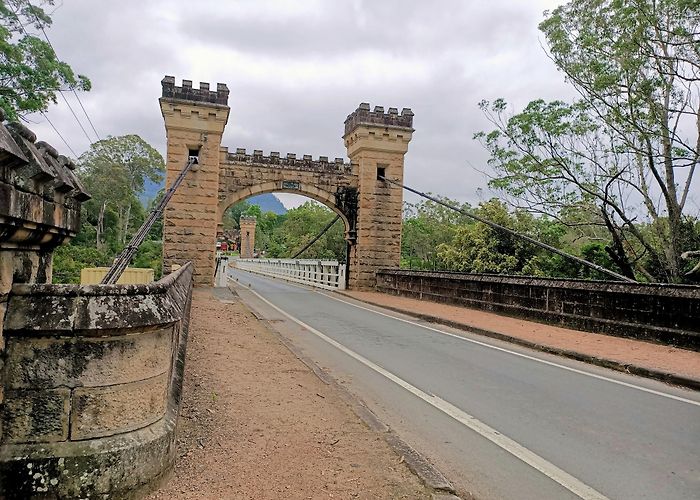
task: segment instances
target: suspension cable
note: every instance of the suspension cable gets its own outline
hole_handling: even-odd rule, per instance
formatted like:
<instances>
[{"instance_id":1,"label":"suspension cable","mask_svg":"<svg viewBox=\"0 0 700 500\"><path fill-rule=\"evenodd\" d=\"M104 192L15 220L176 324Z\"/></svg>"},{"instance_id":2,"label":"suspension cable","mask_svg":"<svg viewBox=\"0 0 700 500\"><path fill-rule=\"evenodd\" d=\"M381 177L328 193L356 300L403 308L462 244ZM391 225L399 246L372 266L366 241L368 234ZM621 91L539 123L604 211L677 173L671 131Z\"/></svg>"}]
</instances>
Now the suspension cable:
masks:
<instances>
[{"instance_id":1,"label":"suspension cable","mask_svg":"<svg viewBox=\"0 0 700 500\"><path fill-rule=\"evenodd\" d=\"M404 185L395 180L389 179L383 176L379 176L380 179L397 186L459 213L465 216L487 225L495 229L505 232L560 256L573 261L621 281L637 283L635 280L609 270L603 267L591 262L558 249L552 246L501 225L479 216L453 206L437 198Z\"/></svg>"},{"instance_id":2,"label":"suspension cable","mask_svg":"<svg viewBox=\"0 0 700 500\"><path fill-rule=\"evenodd\" d=\"M317 241L340 219L340 215L338 215L333 219L324 227L320 233L309 242L300 250L290 258L295 259L309 248Z\"/></svg>"},{"instance_id":3,"label":"suspension cable","mask_svg":"<svg viewBox=\"0 0 700 500\"><path fill-rule=\"evenodd\" d=\"M197 156L190 156L185 166L171 186L158 204L150 213L139 229L133 236L129 243L115 260L112 266L102 280L100 284L115 284L123 272L127 267L136 253L140 245L142 244L151 228L158 218L162 215L166 205L170 200L192 166L198 163Z\"/></svg>"}]
</instances>

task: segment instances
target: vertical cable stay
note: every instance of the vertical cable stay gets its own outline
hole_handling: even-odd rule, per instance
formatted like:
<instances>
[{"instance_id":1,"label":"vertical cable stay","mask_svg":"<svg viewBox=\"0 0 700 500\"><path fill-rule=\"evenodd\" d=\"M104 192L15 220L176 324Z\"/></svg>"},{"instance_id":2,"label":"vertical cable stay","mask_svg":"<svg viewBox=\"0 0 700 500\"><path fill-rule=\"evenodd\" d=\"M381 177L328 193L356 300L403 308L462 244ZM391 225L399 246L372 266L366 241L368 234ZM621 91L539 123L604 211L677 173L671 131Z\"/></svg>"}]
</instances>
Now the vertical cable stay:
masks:
<instances>
[{"instance_id":1,"label":"vertical cable stay","mask_svg":"<svg viewBox=\"0 0 700 500\"><path fill-rule=\"evenodd\" d=\"M636 281L620 274L616 273L596 264L558 249L552 246L484 218L453 206L439 199L409 187L394 180L385 177L379 174L378 178L384 181L402 188L438 204L491 227L505 232L560 256L566 258L621 281L636 283Z\"/></svg>"},{"instance_id":2,"label":"vertical cable stay","mask_svg":"<svg viewBox=\"0 0 700 500\"><path fill-rule=\"evenodd\" d=\"M139 247L143 242L154 223L163 213L164 209L174 194L176 190L184 180L192 165L197 164L198 160L196 156L190 156L185 166L176 179L155 208L151 211L146 219L127 245L115 260L113 264L101 282L101 284L115 284L123 272L127 267L136 253Z\"/></svg>"}]
</instances>

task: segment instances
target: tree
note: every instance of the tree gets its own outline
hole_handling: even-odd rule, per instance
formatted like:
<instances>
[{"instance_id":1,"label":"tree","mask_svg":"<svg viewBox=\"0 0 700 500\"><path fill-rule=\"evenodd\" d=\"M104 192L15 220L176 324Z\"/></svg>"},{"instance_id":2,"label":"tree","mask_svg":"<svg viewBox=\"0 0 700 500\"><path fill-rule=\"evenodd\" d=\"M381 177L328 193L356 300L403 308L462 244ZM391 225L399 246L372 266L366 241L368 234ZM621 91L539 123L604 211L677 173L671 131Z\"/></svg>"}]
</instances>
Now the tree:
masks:
<instances>
[{"instance_id":1,"label":"tree","mask_svg":"<svg viewBox=\"0 0 700 500\"><path fill-rule=\"evenodd\" d=\"M46 110L49 104L56 101L56 93L62 89L89 91L92 85L87 77L75 73L67 63L59 60L50 44L36 35L28 32L32 30L44 30L52 24L50 16L40 7L23 0L0 0L0 105L8 119L15 120L23 114ZM44 0L42 5L53 5L53 0Z\"/></svg>"},{"instance_id":2,"label":"tree","mask_svg":"<svg viewBox=\"0 0 700 500\"><path fill-rule=\"evenodd\" d=\"M309 201L298 207L289 210L284 218L283 222L274 229L270 242L270 248L269 257L275 257L288 258L292 256L312 239L318 235L321 231L336 215L333 211L318 203ZM346 244L344 237L345 229L343 222L338 221L316 242L298 258L334 259L343 262L345 258Z\"/></svg>"},{"instance_id":3,"label":"tree","mask_svg":"<svg viewBox=\"0 0 700 500\"><path fill-rule=\"evenodd\" d=\"M130 229L138 226L144 218L145 212L138 198L143 191L146 177L154 182L160 182L165 168L164 160L158 152L137 135L128 135L117 137L111 137L93 144L78 160L79 172L92 199L84 204L85 212L84 222L96 227L96 248L103 249L104 243L112 241L113 247L125 245Z\"/></svg>"},{"instance_id":4,"label":"tree","mask_svg":"<svg viewBox=\"0 0 700 500\"><path fill-rule=\"evenodd\" d=\"M434 268L438 263L438 246L451 241L458 224L464 224L464 217L458 213L429 200L424 200L414 204L405 203L404 210L401 247L403 267L426 269ZM447 203L465 210L471 209L468 204L461 205L457 202L446 198L441 199Z\"/></svg>"},{"instance_id":5,"label":"tree","mask_svg":"<svg viewBox=\"0 0 700 500\"><path fill-rule=\"evenodd\" d=\"M533 101L520 113L508 117L505 100L480 103L496 130L476 134L491 154L490 163L497 172L490 185L507 193L518 206L567 221L561 215L575 206L597 207L576 225L605 228L609 236L606 252L625 275L632 277L637 270L649 280L680 281L683 270L680 257L685 245L686 205L700 156L700 51L698 47L700 2L684 0L635 0L627 2L616 0L576 0L556 9L539 25L548 42L551 58L582 97L574 103Z\"/></svg>"},{"instance_id":6,"label":"tree","mask_svg":"<svg viewBox=\"0 0 700 500\"><path fill-rule=\"evenodd\" d=\"M564 269L560 258L505 231L493 228L481 222L470 222L457 225L450 242L439 244L438 255L443 265L449 269L473 273L524 274L542 276L561 276ZM537 218L525 211L520 210L510 213L504 203L496 199L479 204L475 211L476 215L554 246L560 246L562 237L565 231L563 226L541 217ZM567 271L576 273L579 269Z\"/></svg>"},{"instance_id":7,"label":"tree","mask_svg":"<svg viewBox=\"0 0 700 500\"><path fill-rule=\"evenodd\" d=\"M242 201L233 205L226 210L223 217L223 225L225 231L230 231L235 229L239 229L239 223L240 215L246 212L251 205L246 201Z\"/></svg>"}]
</instances>

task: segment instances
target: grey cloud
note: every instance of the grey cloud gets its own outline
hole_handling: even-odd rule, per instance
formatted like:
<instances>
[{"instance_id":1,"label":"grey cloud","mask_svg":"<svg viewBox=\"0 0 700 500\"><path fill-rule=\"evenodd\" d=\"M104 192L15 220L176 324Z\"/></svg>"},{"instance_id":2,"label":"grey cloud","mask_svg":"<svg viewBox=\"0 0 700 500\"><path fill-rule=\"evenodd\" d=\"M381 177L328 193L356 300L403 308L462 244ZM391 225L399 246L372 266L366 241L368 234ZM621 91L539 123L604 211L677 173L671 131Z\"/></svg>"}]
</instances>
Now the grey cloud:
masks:
<instances>
[{"instance_id":1,"label":"grey cloud","mask_svg":"<svg viewBox=\"0 0 700 500\"><path fill-rule=\"evenodd\" d=\"M490 2L430 1L334 1L290 3L201 1L194 10L192 2L123 0L119 2L66 1L54 14L54 25L49 33L60 57L93 80L93 90L81 97L102 136L136 133L164 152L165 134L157 101L162 75L171 74L178 78L229 84L231 114L223 142L225 146L331 156L346 156L341 137L345 117L361 102L414 109L416 131L406 159L406 181L423 190L442 194L461 200L478 201L477 189L485 186L485 177L471 167L486 168L486 153L472 138L473 133L489 126L475 104L483 98L505 97L519 107L535 97L567 97L571 93L540 48L536 28L546 4L501 0ZM67 109L61 104L51 108L49 115L79 154L88 143ZM252 17L249 10L263 5L276 15ZM45 123L33 126L44 138L54 135ZM304 8L303 14L287 12L298 5ZM274 6L285 6L278 13Z\"/></svg>"},{"instance_id":2,"label":"grey cloud","mask_svg":"<svg viewBox=\"0 0 700 500\"><path fill-rule=\"evenodd\" d=\"M395 0L353 2L349 0L331 2L325 2L315 16L306 18L246 18L234 9L221 12L207 23L207 29L200 32L190 31L192 38L201 42L217 44L233 50L253 53L266 57L310 56L321 55L334 57L344 54L379 48L398 55L419 54L435 56L438 51L458 49L471 52L493 49L518 39L531 27L528 23L537 23L538 17L523 4L515 2L465 2L458 0L442 0L437 8L434 2ZM191 22L187 16L180 19L180 29L186 33Z\"/></svg>"}]
</instances>

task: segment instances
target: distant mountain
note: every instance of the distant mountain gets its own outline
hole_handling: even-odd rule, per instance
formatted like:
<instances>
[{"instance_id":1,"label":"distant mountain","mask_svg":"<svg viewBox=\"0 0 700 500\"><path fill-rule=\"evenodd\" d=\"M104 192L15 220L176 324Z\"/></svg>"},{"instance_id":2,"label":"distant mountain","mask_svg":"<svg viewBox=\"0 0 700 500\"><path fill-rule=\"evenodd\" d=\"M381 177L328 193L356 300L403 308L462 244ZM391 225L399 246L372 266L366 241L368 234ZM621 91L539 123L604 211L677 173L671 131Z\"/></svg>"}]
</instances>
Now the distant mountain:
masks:
<instances>
[{"instance_id":1,"label":"distant mountain","mask_svg":"<svg viewBox=\"0 0 700 500\"><path fill-rule=\"evenodd\" d=\"M165 184L164 180L159 183L152 182L150 179L146 178L145 180L143 193L138 197L144 207L148 208L153 199L155 198L160 190L164 188Z\"/></svg>"},{"instance_id":2,"label":"distant mountain","mask_svg":"<svg viewBox=\"0 0 700 500\"><path fill-rule=\"evenodd\" d=\"M268 212L273 212L278 215L282 215L288 212L287 210L277 197L271 193L264 194L251 197L245 200L247 202L251 205L258 205L263 213Z\"/></svg>"},{"instance_id":3,"label":"distant mountain","mask_svg":"<svg viewBox=\"0 0 700 500\"><path fill-rule=\"evenodd\" d=\"M251 197L246 200L250 205L258 205L263 213L269 211L279 215L285 214L288 211L275 195L271 193L264 194ZM164 188L166 182L154 183L147 178L144 187L144 191L139 198L142 204L147 208L148 208L151 202L157 195L160 190Z\"/></svg>"}]
</instances>

